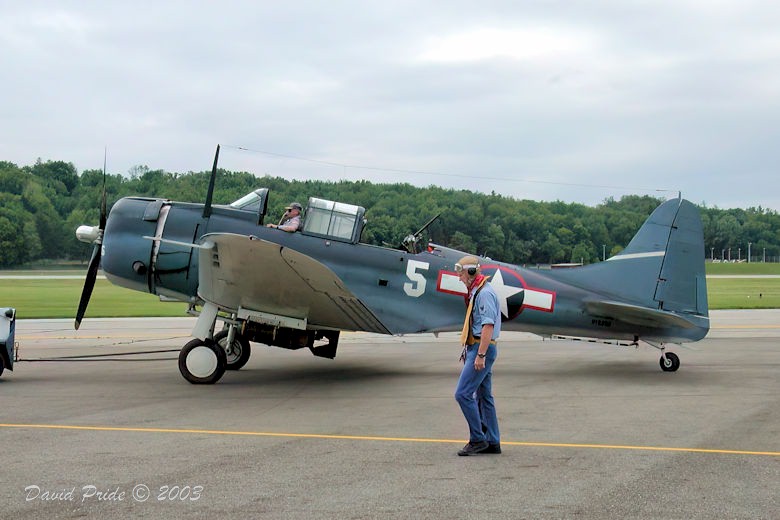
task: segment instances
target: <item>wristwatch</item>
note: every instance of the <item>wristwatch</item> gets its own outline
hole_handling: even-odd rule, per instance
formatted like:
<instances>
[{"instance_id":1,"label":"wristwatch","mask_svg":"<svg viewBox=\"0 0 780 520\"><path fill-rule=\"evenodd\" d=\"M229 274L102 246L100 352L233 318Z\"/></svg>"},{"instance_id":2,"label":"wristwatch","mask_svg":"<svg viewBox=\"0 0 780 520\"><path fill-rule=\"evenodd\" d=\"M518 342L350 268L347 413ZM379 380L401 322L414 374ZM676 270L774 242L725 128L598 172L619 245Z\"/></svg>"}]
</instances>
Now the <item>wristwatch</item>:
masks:
<instances>
[{"instance_id":1,"label":"wristwatch","mask_svg":"<svg viewBox=\"0 0 780 520\"><path fill-rule=\"evenodd\" d=\"M485 354L481 354L479 353L476 355L480 358L485 358L486 356L486 352Z\"/></svg>"}]
</instances>

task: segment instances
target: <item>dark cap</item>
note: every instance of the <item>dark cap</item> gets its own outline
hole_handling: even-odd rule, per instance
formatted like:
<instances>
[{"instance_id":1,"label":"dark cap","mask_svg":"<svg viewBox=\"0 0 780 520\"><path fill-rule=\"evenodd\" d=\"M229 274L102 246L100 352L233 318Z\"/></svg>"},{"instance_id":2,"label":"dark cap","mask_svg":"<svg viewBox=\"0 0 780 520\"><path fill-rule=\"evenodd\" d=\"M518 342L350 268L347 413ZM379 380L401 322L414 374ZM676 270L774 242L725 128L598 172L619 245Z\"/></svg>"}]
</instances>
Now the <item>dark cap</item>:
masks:
<instances>
[{"instance_id":1,"label":"dark cap","mask_svg":"<svg viewBox=\"0 0 780 520\"><path fill-rule=\"evenodd\" d=\"M296 209L300 212L302 212L302 208L303 209L301 204L297 202L294 202L292 203L286 207L287 210Z\"/></svg>"}]
</instances>

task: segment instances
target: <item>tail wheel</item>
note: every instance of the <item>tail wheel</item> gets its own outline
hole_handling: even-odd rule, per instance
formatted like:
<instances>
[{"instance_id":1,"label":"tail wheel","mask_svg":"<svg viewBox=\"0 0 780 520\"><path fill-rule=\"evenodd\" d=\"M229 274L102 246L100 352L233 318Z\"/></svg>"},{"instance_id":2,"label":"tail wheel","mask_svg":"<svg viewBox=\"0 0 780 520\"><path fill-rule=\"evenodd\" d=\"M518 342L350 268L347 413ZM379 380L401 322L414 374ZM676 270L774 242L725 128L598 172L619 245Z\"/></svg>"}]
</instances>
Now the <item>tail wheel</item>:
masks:
<instances>
[{"instance_id":1,"label":"tail wheel","mask_svg":"<svg viewBox=\"0 0 780 520\"><path fill-rule=\"evenodd\" d=\"M663 371L668 372L672 372L677 371L680 365L680 361L678 356L671 352L665 352L660 359L660 366Z\"/></svg>"},{"instance_id":2,"label":"tail wheel","mask_svg":"<svg viewBox=\"0 0 780 520\"><path fill-rule=\"evenodd\" d=\"M244 366L248 361L251 354L251 350L249 342L240 334L236 333L231 344L227 345L228 330L222 330L214 335L213 339L225 352L227 361L226 370L238 370Z\"/></svg>"},{"instance_id":3,"label":"tail wheel","mask_svg":"<svg viewBox=\"0 0 780 520\"><path fill-rule=\"evenodd\" d=\"M225 371L227 363L225 350L209 339L205 342L199 339L194 339L186 344L179 353L179 369L183 377L192 384L214 384L221 378Z\"/></svg>"}]
</instances>

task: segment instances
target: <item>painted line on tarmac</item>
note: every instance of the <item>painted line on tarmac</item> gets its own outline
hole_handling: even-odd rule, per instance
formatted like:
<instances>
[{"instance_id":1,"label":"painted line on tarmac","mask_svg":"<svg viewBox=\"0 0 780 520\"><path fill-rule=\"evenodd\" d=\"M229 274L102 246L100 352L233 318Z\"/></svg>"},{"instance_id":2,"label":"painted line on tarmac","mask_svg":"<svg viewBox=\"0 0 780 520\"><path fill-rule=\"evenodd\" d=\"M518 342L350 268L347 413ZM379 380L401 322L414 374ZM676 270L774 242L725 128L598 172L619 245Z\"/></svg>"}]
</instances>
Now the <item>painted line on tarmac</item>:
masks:
<instances>
[{"instance_id":1,"label":"painted line on tarmac","mask_svg":"<svg viewBox=\"0 0 780 520\"><path fill-rule=\"evenodd\" d=\"M84 426L36 424L24 424L0 423L0 428L71 430L108 432L167 433L213 435L322 439L327 440L346 440L456 444L463 444L463 440L424 438L368 436L316 434L272 432L231 431L217 430L154 428ZM592 444L531 442L502 441L502 446L543 447L560 448L648 451L740 455L780 457L780 452L693 448Z\"/></svg>"}]
</instances>

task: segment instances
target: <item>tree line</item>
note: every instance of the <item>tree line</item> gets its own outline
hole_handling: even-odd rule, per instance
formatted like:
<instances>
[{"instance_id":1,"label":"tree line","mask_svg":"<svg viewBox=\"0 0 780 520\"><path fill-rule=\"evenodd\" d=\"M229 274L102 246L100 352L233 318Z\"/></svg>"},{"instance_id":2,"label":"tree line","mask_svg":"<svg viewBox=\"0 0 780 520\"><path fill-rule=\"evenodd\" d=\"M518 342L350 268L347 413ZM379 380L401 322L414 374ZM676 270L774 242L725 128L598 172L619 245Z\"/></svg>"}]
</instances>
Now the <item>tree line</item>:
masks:
<instances>
[{"instance_id":1,"label":"tree line","mask_svg":"<svg viewBox=\"0 0 780 520\"><path fill-rule=\"evenodd\" d=\"M616 200L610 197L595 207L574 203L519 200L494 193L484 194L432 186L420 188L407 184L376 184L365 181L297 181L268 176L257 177L250 173L219 170L213 200L217 204L227 204L259 187L270 188L268 219L275 220L290 201L299 201L305 206L309 195L365 207L368 223L361 241L372 244L397 246L405 236L415 232L435 214L442 214L428 230L428 238L435 243L517 264L572 262L592 263L617 253L625 247L647 217L662 200L651 196L628 195ZM76 241L74 231L81 224L97 225L103 186L103 171L86 170L79 174L71 162L38 160L33 166L26 166L0 161L0 267L15 267L42 259L87 260L92 246ZM734 209L700 206L704 230L706 255L718 257L728 248L740 248L744 259L750 241L754 260L760 260L764 250L769 258L780 255L780 213L760 207ZM123 196L136 195L194 202L204 202L210 171L174 173L137 166L128 175L107 174L105 181L108 206Z\"/></svg>"}]
</instances>

